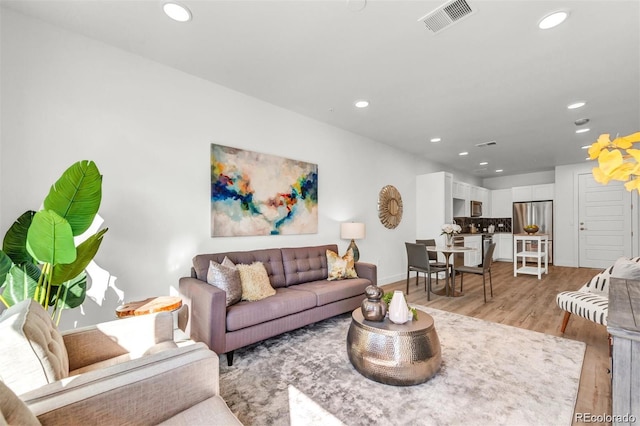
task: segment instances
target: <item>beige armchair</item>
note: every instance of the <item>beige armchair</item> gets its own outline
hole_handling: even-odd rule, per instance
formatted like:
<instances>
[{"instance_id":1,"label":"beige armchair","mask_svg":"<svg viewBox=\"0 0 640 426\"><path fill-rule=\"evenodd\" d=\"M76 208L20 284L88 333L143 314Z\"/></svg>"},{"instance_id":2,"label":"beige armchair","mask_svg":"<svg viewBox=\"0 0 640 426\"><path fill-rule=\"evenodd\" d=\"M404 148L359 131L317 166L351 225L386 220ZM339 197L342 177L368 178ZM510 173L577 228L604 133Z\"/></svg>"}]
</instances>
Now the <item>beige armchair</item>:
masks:
<instances>
[{"instance_id":1,"label":"beige armchair","mask_svg":"<svg viewBox=\"0 0 640 426\"><path fill-rule=\"evenodd\" d=\"M173 319L170 313L162 313L129 318L102 323L92 326L60 333L53 323L48 312L33 300L25 300L4 311L0 317L0 365L11 367L0 369L0 379L18 395L66 378L104 368L164 350L177 347L173 339Z\"/></svg>"},{"instance_id":2,"label":"beige armchair","mask_svg":"<svg viewBox=\"0 0 640 426\"><path fill-rule=\"evenodd\" d=\"M18 397L0 382L0 425L67 425L71 424L94 425L241 425L219 395L219 360L217 355L201 343L191 345L172 349L106 368L52 383Z\"/></svg>"},{"instance_id":3,"label":"beige armchair","mask_svg":"<svg viewBox=\"0 0 640 426\"><path fill-rule=\"evenodd\" d=\"M213 419L222 419L225 424L240 424L219 395L218 373L219 365L218 356L203 344L191 344L178 348L173 340L173 319L170 313L162 313L118 320L63 333L58 332L46 311L33 301L24 301L10 308L0 316L0 361L4 367L0 372L0 378L4 385L0 386L0 423L17 424L161 424L210 424Z\"/></svg>"}]
</instances>

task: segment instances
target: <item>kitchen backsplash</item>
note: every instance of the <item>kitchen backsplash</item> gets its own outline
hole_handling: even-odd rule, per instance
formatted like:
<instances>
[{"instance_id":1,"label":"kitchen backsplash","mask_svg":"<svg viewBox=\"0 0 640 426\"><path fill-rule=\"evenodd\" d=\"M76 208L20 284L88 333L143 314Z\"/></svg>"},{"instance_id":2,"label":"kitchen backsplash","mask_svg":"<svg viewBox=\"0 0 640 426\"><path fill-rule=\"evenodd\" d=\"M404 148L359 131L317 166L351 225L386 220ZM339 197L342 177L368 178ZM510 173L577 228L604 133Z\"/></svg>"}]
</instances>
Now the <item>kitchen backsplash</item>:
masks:
<instances>
[{"instance_id":1,"label":"kitchen backsplash","mask_svg":"<svg viewBox=\"0 0 640 426\"><path fill-rule=\"evenodd\" d=\"M471 226L472 224L476 225L477 232L486 232L490 225L494 225L496 233L503 232L512 233L512 218L482 218L460 217L455 217L454 219L456 223L462 227L462 232L467 233L471 232Z\"/></svg>"}]
</instances>

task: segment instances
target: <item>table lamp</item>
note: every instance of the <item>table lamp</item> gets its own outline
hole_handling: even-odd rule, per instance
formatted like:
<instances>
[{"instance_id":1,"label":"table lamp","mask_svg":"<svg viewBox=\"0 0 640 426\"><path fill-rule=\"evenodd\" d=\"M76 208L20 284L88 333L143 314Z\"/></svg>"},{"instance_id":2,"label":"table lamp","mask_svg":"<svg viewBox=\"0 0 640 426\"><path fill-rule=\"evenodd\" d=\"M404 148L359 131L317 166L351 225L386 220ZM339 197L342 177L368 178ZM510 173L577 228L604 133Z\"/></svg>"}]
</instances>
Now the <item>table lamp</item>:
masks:
<instances>
[{"instance_id":1,"label":"table lamp","mask_svg":"<svg viewBox=\"0 0 640 426\"><path fill-rule=\"evenodd\" d=\"M359 239L363 239L365 236L365 223L359 223L351 222L347 223L341 223L341 239L352 239L348 248L351 248L353 253L354 260L356 263L359 259L359 251L357 246L354 240Z\"/></svg>"}]
</instances>

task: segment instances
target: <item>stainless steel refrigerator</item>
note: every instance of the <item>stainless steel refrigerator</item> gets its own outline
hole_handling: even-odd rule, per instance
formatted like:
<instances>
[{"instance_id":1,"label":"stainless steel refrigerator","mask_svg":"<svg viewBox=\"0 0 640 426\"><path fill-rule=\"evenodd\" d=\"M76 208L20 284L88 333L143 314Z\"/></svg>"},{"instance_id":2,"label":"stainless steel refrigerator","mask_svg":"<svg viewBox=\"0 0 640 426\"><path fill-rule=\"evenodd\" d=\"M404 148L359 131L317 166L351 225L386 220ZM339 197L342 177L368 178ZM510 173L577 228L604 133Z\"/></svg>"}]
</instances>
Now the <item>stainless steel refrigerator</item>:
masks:
<instances>
[{"instance_id":1,"label":"stainless steel refrigerator","mask_svg":"<svg viewBox=\"0 0 640 426\"><path fill-rule=\"evenodd\" d=\"M539 228L538 233L547 234L549 240L548 242L549 246L547 251L549 264L553 262L553 201L534 201L530 202L513 202L513 215L512 230L514 234L519 233L524 233L524 226L531 224L536 224ZM526 250L537 250L534 244L527 247Z\"/></svg>"}]
</instances>

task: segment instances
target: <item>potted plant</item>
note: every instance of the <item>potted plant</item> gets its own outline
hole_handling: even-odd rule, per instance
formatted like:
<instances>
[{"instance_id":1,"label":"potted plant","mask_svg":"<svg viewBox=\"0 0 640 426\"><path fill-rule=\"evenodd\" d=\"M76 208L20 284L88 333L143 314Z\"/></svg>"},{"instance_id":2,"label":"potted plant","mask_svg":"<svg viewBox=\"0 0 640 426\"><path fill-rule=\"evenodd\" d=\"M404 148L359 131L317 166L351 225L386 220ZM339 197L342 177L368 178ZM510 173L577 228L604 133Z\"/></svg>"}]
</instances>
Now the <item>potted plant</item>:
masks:
<instances>
[{"instance_id":1,"label":"potted plant","mask_svg":"<svg viewBox=\"0 0 640 426\"><path fill-rule=\"evenodd\" d=\"M87 279L85 269L97 252L107 229L102 229L85 239L76 246L76 239L87 231L93 222L101 202L102 192L102 176L94 162L83 159L69 167L51 188L43 204L43 209L37 212L30 210L21 215L6 232L0 254L0 302L8 307L23 300L33 298L46 309L51 308L51 314L58 324L63 310L74 308L82 304L85 298Z\"/></svg>"}]
</instances>

